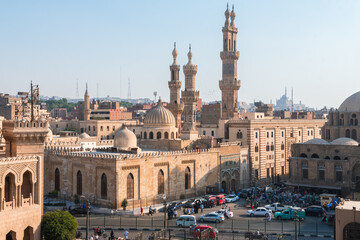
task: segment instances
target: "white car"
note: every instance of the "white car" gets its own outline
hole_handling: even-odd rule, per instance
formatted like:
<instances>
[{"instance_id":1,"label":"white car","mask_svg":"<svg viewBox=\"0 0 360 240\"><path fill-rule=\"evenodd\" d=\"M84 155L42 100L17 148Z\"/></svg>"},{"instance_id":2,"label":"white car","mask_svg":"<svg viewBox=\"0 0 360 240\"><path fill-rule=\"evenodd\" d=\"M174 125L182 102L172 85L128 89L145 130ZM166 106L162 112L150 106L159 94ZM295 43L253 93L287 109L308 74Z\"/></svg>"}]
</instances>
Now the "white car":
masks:
<instances>
[{"instance_id":1,"label":"white car","mask_svg":"<svg viewBox=\"0 0 360 240\"><path fill-rule=\"evenodd\" d=\"M263 207L258 207L257 209L253 210L249 210L247 211L247 215L252 217L255 216L261 216L268 217L271 213L272 215L272 211L267 209Z\"/></svg>"},{"instance_id":2,"label":"white car","mask_svg":"<svg viewBox=\"0 0 360 240\"><path fill-rule=\"evenodd\" d=\"M238 196L234 194L229 194L231 195L227 195L225 198L226 202L229 203L227 202L231 203L229 202L235 202L239 200L239 197Z\"/></svg>"},{"instance_id":3,"label":"white car","mask_svg":"<svg viewBox=\"0 0 360 240\"><path fill-rule=\"evenodd\" d=\"M233 212L227 211L229 210L221 209L213 213L221 214L228 218L232 218L233 216Z\"/></svg>"},{"instance_id":4,"label":"white car","mask_svg":"<svg viewBox=\"0 0 360 240\"><path fill-rule=\"evenodd\" d=\"M274 204L265 205L264 207L267 209L271 210L273 212L281 211L285 210L290 207L292 206L284 205L283 205L279 203L272 203Z\"/></svg>"}]
</instances>

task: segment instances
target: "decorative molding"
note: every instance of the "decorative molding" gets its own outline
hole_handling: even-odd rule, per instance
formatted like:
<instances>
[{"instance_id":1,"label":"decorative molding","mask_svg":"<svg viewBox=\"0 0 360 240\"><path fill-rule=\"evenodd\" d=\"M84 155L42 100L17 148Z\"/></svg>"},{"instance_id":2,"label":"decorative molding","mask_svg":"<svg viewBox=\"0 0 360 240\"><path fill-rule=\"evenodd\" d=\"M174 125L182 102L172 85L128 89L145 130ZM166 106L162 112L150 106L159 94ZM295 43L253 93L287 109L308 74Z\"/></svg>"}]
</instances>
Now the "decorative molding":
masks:
<instances>
[{"instance_id":1,"label":"decorative molding","mask_svg":"<svg viewBox=\"0 0 360 240\"><path fill-rule=\"evenodd\" d=\"M140 167L140 165L134 165L130 166L124 166L123 165L122 170L124 170L139 169Z\"/></svg>"},{"instance_id":2,"label":"decorative molding","mask_svg":"<svg viewBox=\"0 0 360 240\"><path fill-rule=\"evenodd\" d=\"M159 163L155 163L154 165L155 167L164 166L169 166L169 162L161 162Z\"/></svg>"}]
</instances>

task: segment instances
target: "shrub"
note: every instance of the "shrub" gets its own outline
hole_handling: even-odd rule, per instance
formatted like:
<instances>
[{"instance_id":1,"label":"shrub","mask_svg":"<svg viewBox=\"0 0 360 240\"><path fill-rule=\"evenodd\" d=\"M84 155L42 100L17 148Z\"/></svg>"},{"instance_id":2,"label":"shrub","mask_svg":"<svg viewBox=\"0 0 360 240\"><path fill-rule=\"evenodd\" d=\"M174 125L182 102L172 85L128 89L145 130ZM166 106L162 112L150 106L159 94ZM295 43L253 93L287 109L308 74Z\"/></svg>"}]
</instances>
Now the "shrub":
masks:
<instances>
[{"instance_id":1,"label":"shrub","mask_svg":"<svg viewBox=\"0 0 360 240\"><path fill-rule=\"evenodd\" d=\"M78 224L76 220L69 212L65 211L57 211L53 212L48 212L44 214L41 226L41 234L45 240L73 240L76 236L76 231L78 227Z\"/></svg>"},{"instance_id":2,"label":"shrub","mask_svg":"<svg viewBox=\"0 0 360 240\"><path fill-rule=\"evenodd\" d=\"M125 211L126 209L126 208L128 205L128 201L124 198L123 202L122 200L121 206L122 206Z\"/></svg>"},{"instance_id":3,"label":"shrub","mask_svg":"<svg viewBox=\"0 0 360 240\"><path fill-rule=\"evenodd\" d=\"M58 191L56 190L54 190L48 193L48 197L53 198L57 198L58 196Z\"/></svg>"}]
</instances>

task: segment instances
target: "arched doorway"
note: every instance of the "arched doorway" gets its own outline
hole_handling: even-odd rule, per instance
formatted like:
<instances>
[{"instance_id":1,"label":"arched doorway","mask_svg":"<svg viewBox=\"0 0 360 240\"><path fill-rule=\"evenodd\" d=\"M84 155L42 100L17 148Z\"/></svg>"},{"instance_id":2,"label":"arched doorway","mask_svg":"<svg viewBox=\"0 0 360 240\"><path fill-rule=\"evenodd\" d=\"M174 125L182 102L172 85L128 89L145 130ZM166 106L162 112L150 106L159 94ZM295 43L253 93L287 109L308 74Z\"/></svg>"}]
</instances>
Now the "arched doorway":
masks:
<instances>
[{"instance_id":1,"label":"arched doorway","mask_svg":"<svg viewBox=\"0 0 360 240\"><path fill-rule=\"evenodd\" d=\"M133 199L134 197L134 178L132 174L133 173L129 173L129 174L127 178L127 199Z\"/></svg>"},{"instance_id":2,"label":"arched doorway","mask_svg":"<svg viewBox=\"0 0 360 240\"><path fill-rule=\"evenodd\" d=\"M230 188L230 192L235 192L236 186L236 184L235 179L232 179L231 181Z\"/></svg>"},{"instance_id":3,"label":"arched doorway","mask_svg":"<svg viewBox=\"0 0 360 240\"><path fill-rule=\"evenodd\" d=\"M101 177L101 198L103 199L107 199L107 178L105 173L103 173Z\"/></svg>"},{"instance_id":4,"label":"arched doorway","mask_svg":"<svg viewBox=\"0 0 360 240\"><path fill-rule=\"evenodd\" d=\"M10 231L6 236L6 240L16 240L16 232L12 231Z\"/></svg>"},{"instance_id":5,"label":"arched doorway","mask_svg":"<svg viewBox=\"0 0 360 240\"><path fill-rule=\"evenodd\" d=\"M190 189L191 187L191 174L190 169L188 166L185 170L185 189Z\"/></svg>"},{"instance_id":6,"label":"arched doorway","mask_svg":"<svg viewBox=\"0 0 360 240\"><path fill-rule=\"evenodd\" d=\"M229 173L228 172L224 172L226 173L223 173L222 189L224 193L228 193L230 189L229 189L231 186L230 187L231 183L231 177ZM224 181L225 183L224 185L223 183Z\"/></svg>"},{"instance_id":7,"label":"arched doorway","mask_svg":"<svg viewBox=\"0 0 360 240\"><path fill-rule=\"evenodd\" d=\"M32 193L32 185L33 187L32 179L32 175L30 171L26 171L23 175L23 180L21 188L21 194L22 194L24 198L30 198L30 195L34 195Z\"/></svg>"},{"instance_id":8,"label":"arched doorway","mask_svg":"<svg viewBox=\"0 0 360 240\"><path fill-rule=\"evenodd\" d=\"M221 184L221 189L225 191L226 187L226 181L222 181Z\"/></svg>"},{"instance_id":9,"label":"arched doorway","mask_svg":"<svg viewBox=\"0 0 360 240\"><path fill-rule=\"evenodd\" d=\"M77 173L77 195L82 195L82 175L80 169Z\"/></svg>"},{"instance_id":10,"label":"arched doorway","mask_svg":"<svg viewBox=\"0 0 360 240\"><path fill-rule=\"evenodd\" d=\"M8 202L13 201L13 197L14 199L16 194L15 177L14 174L10 173L8 173L5 178L5 201Z\"/></svg>"},{"instance_id":11,"label":"arched doorway","mask_svg":"<svg viewBox=\"0 0 360 240\"><path fill-rule=\"evenodd\" d=\"M343 239L350 240L359 240L360 238L360 224L355 222L353 222L346 225L343 230Z\"/></svg>"},{"instance_id":12,"label":"arched doorway","mask_svg":"<svg viewBox=\"0 0 360 240\"><path fill-rule=\"evenodd\" d=\"M163 188L165 187L164 184L164 174L162 170L161 169L158 173L158 194L164 194L165 190L164 192L165 189Z\"/></svg>"},{"instance_id":13,"label":"arched doorway","mask_svg":"<svg viewBox=\"0 0 360 240\"><path fill-rule=\"evenodd\" d=\"M33 228L29 226L24 230L24 236L23 240L34 240L34 237Z\"/></svg>"},{"instance_id":14,"label":"arched doorway","mask_svg":"<svg viewBox=\"0 0 360 240\"><path fill-rule=\"evenodd\" d=\"M55 190L59 192L60 190L60 172L58 168L56 168L55 171Z\"/></svg>"}]
</instances>

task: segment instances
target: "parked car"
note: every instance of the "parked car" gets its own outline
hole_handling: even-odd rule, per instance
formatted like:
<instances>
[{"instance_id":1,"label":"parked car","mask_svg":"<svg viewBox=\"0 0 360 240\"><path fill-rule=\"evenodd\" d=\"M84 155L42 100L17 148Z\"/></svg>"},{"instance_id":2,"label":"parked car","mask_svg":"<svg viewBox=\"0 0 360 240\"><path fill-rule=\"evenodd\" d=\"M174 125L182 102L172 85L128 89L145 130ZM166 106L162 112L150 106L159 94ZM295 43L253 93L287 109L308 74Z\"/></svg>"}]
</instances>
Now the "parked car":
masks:
<instances>
[{"instance_id":1,"label":"parked car","mask_svg":"<svg viewBox=\"0 0 360 240\"><path fill-rule=\"evenodd\" d=\"M213 213L221 214L228 218L232 218L233 216L233 212L227 211L229 210L221 209Z\"/></svg>"},{"instance_id":2,"label":"parked car","mask_svg":"<svg viewBox=\"0 0 360 240\"><path fill-rule=\"evenodd\" d=\"M249 210L247 211L247 215L252 217L255 216L263 216L268 217L272 212L272 211L267 209L263 207L258 207L257 209L253 210Z\"/></svg>"},{"instance_id":3,"label":"parked car","mask_svg":"<svg viewBox=\"0 0 360 240\"><path fill-rule=\"evenodd\" d=\"M304 209L307 216L322 216L322 213L326 210L322 207L317 205L312 205L308 207L307 207Z\"/></svg>"},{"instance_id":4,"label":"parked car","mask_svg":"<svg viewBox=\"0 0 360 240\"><path fill-rule=\"evenodd\" d=\"M306 219L305 218L305 211L301 209L292 208L288 208L282 211L283 212L278 212L274 213L274 217L279 220L291 220L295 218L296 215L300 220Z\"/></svg>"},{"instance_id":5,"label":"parked car","mask_svg":"<svg viewBox=\"0 0 360 240\"><path fill-rule=\"evenodd\" d=\"M235 202L239 200L239 197L238 196L234 194L229 194L231 195L227 195L225 198L226 202Z\"/></svg>"},{"instance_id":6,"label":"parked car","mask_svg":"<svg viewBox=\"0 0 360 240\"><path fill-rule=\"evenodd\" d=\"M265 205L264 207L271 210L273 212L282 211L290 207L290 206L279 204L281 203L272 203L274 204Z\"/></svg>"},{"instance_id":7,"label":"parked car","mask_svg":"<svg viewBox=\"0 0 360 240\"><path fill-rule=\"evenodd\" d=\"M204 239L209 238L216 238L218 231L217 229L207 225L198 225L200 226L196 226L194 229L193 237L198 239L200 238Z\"/></svg>"},{"instance_id":8,"label":"parked car","mask_svg":"<svg viewBox=\"0 0 360 240\"><path fill-rule=\"evenodd\" d=\"M86 209L87 208L74 208L70 210L69 209L69 213L75 216L81 215L85 215L87 214Z\"/></svg>"},{"instance_id":9,"label":"parked car","mask_svg":"<svg viewBox=\"0 0 360 240\"><path fill-rule=\"evenodd\" d=\"M222 215L215 213L211 213L203 215L202 214L199 218L199 221L202 222L206 221L211 222L215 222L219 223L225 220L225 219L224 215Z\"/></svg>"},{"instance_id":10,"label":"parked car","mask_svg":"<svg viewBox=\"0 0 360 240\"><path fill-rule=\"evenodd\" d=\"M177 219L176 224L176 226L181 227L186 227L195 226L196 224L196 219L194 215L182 215Z\"/></svg>"},{"instance_id":11,"label":"parked car","mask_svg":"<svg viewBox=\"0 0 360 240\"><path fill-rule=\"evenodd\" d=\"M240 197L243 198L247 198L251 193L251 189L243 189L240 193Z\"/></svg>"},{"instance_id":12,"label":"parked car","mask_svg":"<svg viewBox=\"0 0 360 240\"><path fill-rule=\"evenodd\" d=\"M214 208L212 207L216 206L215 200L206 200L202 202L204 206L204 208Z\"/></svg>"},{"instance_id":13,"label":"parked car","mask_svg":"<svg viewBox=\"0 0 360 240\"><path fill-rule=\"evenodd\" d=\"M225 196L220 194L221 195L217 195L216 197L217 205L221 205L225 203L226 203Z\"/></svg>"}]
</instances>

